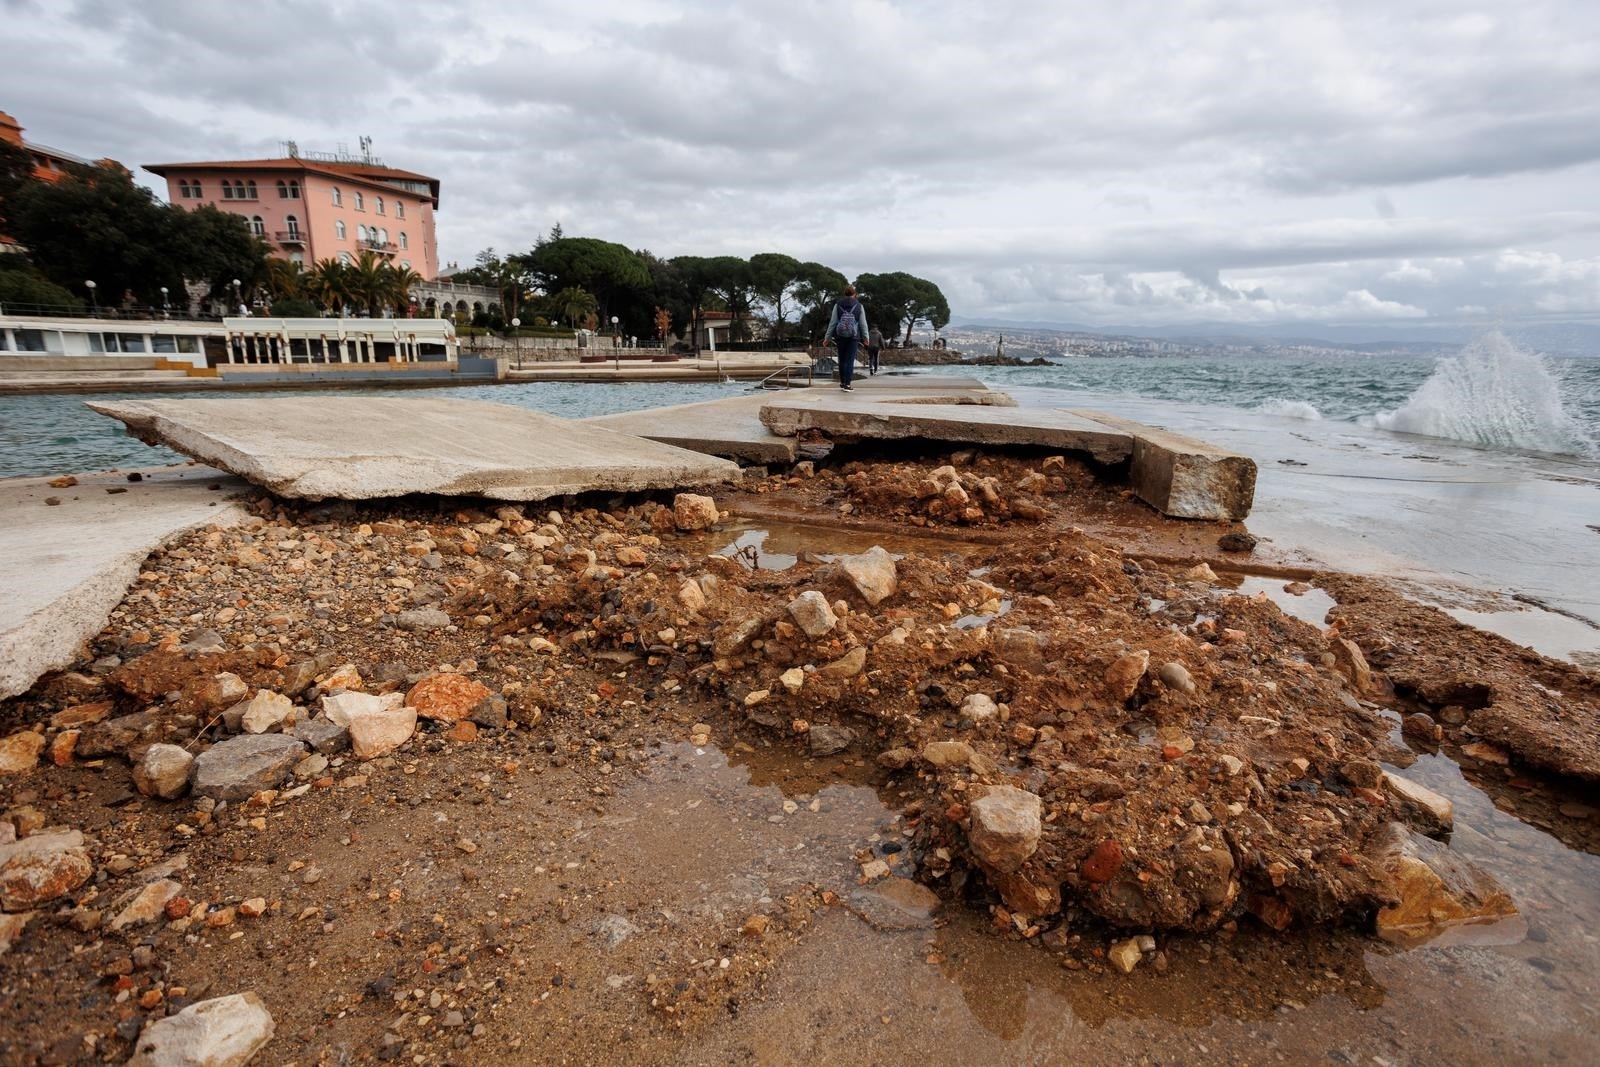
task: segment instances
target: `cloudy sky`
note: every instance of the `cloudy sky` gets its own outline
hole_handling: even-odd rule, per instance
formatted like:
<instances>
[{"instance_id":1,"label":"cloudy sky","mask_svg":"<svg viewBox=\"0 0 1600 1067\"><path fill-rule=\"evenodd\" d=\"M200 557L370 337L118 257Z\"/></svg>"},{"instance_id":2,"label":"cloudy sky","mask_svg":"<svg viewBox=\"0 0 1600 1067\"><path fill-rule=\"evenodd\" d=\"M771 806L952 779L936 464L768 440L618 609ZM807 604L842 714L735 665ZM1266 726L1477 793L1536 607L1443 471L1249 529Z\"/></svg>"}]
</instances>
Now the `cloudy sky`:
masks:
<instances>
[{"instance_id":1,"label":"cloudy sky","mask_svg":"<svg viewBox=\"0 0 1600 1067\"><path fill-rule=\"evenodd\" d=\"M251 5L153 0L0 0L7 52L0 69L0 101L38 142L129 163L277 155L282 139L325 151L369 134L380 157L443 180L439 235L443 258L467 262L482 247L521 251L552 224L668 255L786 251L845 271L904 269L939 282L959 319L1154 325L1197 322L1460 322L1600 318L1600 4L1589 0L1340 0L1119 0L1101 3L786 0L382 3L263 0Z\"/></svg>"}]
</instances>

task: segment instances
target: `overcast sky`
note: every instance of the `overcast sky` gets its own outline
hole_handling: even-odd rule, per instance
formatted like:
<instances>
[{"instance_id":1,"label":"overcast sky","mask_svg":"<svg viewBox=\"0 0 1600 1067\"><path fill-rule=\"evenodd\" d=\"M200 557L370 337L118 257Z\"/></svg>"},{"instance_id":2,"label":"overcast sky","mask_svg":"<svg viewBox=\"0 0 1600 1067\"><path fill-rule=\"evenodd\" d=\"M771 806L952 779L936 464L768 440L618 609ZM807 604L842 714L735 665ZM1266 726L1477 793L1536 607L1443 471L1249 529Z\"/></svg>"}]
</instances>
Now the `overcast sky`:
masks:
<instances>
[{"instance_id":1,"label":"overcast sky","mask_svg":"<svg viewBox=\"0 0 1600 1067\"><path fill-rule=\"evenodd\" d=\"M585 0L581 3L175 2L168 0L0 0L0 102L36 140L82 155L140 163L276 155L285 138L319 151L369 135L383 160L442 180L438 233L442 258L468 262L481 247L520 251L552 225L669 255L783 251L845 271L904 269L939 282L959 319L1094 323L1470 321L1600 316L1600 4L1592 0L1405 0L1029 3Z\"/></svg>"}]
</instances>

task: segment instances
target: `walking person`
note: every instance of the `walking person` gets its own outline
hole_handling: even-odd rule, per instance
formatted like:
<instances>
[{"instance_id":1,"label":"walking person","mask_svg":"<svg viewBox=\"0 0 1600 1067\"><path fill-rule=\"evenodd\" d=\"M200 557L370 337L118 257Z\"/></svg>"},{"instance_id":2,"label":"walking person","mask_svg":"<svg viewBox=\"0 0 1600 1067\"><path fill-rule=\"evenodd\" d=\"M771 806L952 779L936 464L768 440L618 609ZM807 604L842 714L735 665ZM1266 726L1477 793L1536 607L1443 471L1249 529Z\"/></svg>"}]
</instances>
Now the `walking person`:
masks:
<instances>
[{"instance_id":1,"label":"walking person","mask_svg":"<svg viewBox=\"0 0 1600 1067\"><path fill-rule=\"evenodd\" d=\"M845 391L853 391L852 381L856 354L862 340L870 335L864 308L858 299L854 285L847 285L842 297L833 304L823 344L835 344L838 350L840 381L840 388Z\"/></svg>"},{"instance_id":2,"label":"walking person","mask_svg":"<svg viewBox=\"0 0 1600 1067\"><path fill-rule=\"evenodd\" d=\"M873 326L869 333L866 347L869 374L874 375L878 372L880 352L884 343L884 339L879 327Z\"/></svg>"}]
</instances>

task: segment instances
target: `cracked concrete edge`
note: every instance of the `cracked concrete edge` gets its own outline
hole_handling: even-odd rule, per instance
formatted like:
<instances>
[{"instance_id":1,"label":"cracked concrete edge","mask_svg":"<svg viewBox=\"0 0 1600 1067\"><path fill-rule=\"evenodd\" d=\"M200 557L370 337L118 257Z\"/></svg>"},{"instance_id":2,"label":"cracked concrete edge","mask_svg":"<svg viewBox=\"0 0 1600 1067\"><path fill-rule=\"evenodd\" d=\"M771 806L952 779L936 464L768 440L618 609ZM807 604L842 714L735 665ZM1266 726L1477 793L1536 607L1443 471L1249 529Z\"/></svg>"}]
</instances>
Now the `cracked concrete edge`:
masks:
<instances>
[{"instance_id":1,"label":"cracked concrete edge","mask_svg":"<svg viewBox=\"0 0 1600 1067\"><path fill-rule=\"evenodd\" d=\"M118 555L66 592L0 636L0 700L26 693L44 674L70 666L77 658L81 647L108 623L111 612L121 603L152 552L189 532L214 525L234 525L250 517L248 511L239 503L229 502L197 521L174 528Z\"/></svg>"}]
</instances>

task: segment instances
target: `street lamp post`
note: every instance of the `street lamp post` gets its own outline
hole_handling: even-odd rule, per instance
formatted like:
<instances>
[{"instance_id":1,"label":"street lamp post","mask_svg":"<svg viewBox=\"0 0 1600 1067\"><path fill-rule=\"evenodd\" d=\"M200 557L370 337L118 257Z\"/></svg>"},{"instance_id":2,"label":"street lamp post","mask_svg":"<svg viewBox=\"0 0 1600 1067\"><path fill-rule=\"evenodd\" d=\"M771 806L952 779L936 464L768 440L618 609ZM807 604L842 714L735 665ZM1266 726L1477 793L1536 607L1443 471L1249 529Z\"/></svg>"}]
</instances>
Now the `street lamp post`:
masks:
<instances>
[{"instance_id":1,"label":"street lamp post","mask_svg":"<svg viewBox=\"0 0 1600 1067\"><path fill-rule=\"evenodd\" d=\"M86 280L85 285L91 298L92 308L92 317L98 317L98 306L96 293L97 285L95 281L91 280Z\"/></svg>"},{"instance_id":2,"label":"street lamp post","mask_svg":"<svg viewBox=\"0 0 1600 1067\"><path fill-rule=\"evenodd\" d=\"M170 312L169 289L167 286L161 286L160 290L163 300L163 319L170 319Z\"/></svg>"},{"instance_id":3,"label":"street lamp post","mask_svg":"<svg viewBox=\"0 0 1600 1067\"><path fill-rule=\"evenodd\" d=\"M519 317L514 317L511 322L515 337L516 361L518 369L522 369L521 345L520 332L521 321Z\"/></svg>"},{"instance_id":4,"label":"street lamp post","mask_svg":"<svg viewBox=\"0 0 1600 1067\"><path fill-rule=\"evenodd\" d=\"M235 290L235 302L243 314L244 306L242 298L242 283L240 279L236 278L232 280L232 284Z\"/></svg>"},{"instance_id":5,"label":"street lamp post","mask_svg":"<svg viewBox=\"0 0 1600 1067\"><path fill-rule=\"evenodd\" d=\"M613 315L610 320L612 327L612 334L614 354L614 363L617 370L620 374L620 340L618 334L618 324L619 320L618 316Z\"/></svg>"}]
</instances>

